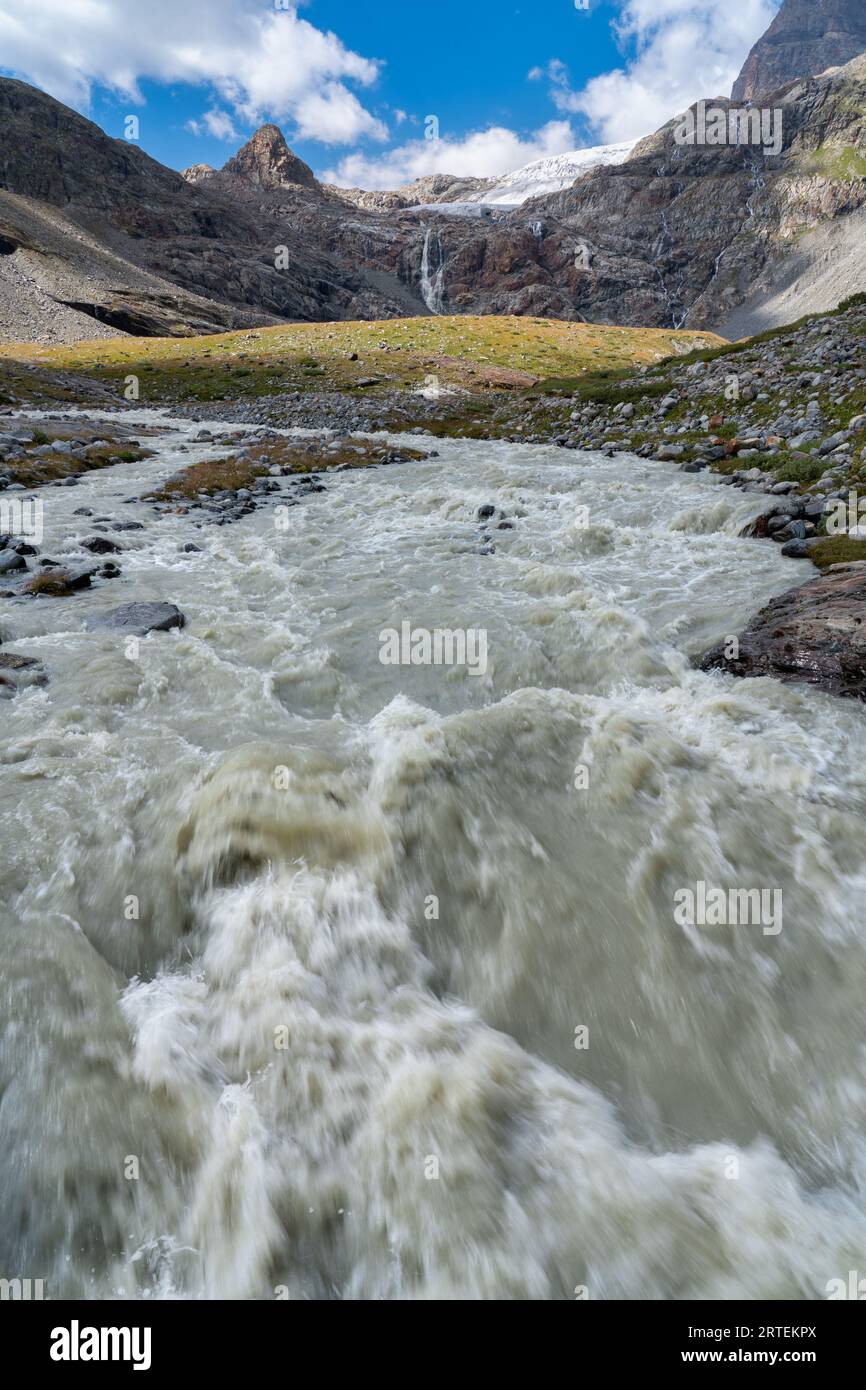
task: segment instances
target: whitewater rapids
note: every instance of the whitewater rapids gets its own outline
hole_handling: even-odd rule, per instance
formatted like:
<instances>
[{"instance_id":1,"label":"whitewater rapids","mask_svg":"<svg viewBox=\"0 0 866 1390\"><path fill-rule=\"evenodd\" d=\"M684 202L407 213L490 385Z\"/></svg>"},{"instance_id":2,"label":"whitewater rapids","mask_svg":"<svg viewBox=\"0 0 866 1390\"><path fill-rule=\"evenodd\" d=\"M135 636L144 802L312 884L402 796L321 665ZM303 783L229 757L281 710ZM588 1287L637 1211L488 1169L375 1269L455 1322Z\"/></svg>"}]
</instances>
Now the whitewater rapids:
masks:
<instances>
[{"instance_id":1,"label":"whitewater rapids","mask_svg":"<svg viewBox=\"0 0 866 1390\"><path fill-rule=\"evenodd\" d=\"M813 1299L866 1261L863 990L866 983L866 735L862 708L795 686L695 672L689 659L811 571L769 545L736 539L757 501L662 464L503 443L436 441L439 458L373 471L334 474L278 528L269 509L223 529L121 503L199 455L176 452L201 426L176 422L154 459L89 474L76 489L45 489L45 554L62 553L90 524L72 513L83 505L146 526L121 535L123 578L69 600L3 603L0 634L10 648L42 659L51 681L0 705L0 967L0 1276L45 1280L46 1297L290 1299ZM785 928L773 937L752 926L680 927L673 895L697 882L782 890ZM380 663L380 631L412 625L487 631L488 672ZM84 631L90 613L150 598L178 603L186 629L146 638L132 660L117 633ZM513 522L486 555L475 513L490 502Z\"/></svg>"}]
</instances>

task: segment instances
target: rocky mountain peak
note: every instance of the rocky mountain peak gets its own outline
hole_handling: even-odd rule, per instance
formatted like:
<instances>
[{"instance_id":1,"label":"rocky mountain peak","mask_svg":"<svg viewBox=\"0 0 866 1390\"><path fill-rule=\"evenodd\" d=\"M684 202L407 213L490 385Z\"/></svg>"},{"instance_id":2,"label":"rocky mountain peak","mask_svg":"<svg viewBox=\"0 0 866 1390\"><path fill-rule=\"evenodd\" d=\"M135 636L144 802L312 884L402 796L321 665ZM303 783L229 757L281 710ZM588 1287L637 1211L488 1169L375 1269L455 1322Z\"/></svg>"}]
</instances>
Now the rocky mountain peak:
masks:
<instances>
[{"instance_id":1,"label":"rocky mountain peak","mask_svg":"<svg viewBox=\"0 0 866 1390\"><path fill-rule=\"evenodd\" d=\"M290 150L280 129L274 124L266 124L259 128L238 153L223 166L222 172L245 180L266 189L276 189L294 184L316 189L318 185L311 169Z\"/></svg>"},{"instance_id":2,"label":"rocky mountain peak","mask_svg":"<svg viewBox=\"0 0 866 1390\"><path fill-rule=\"evenodd\" d=\"M189 183L199 183L204 181L215 173L213 167L206 163L200 163L191 166L181 171L181 176Z\"/></svg>"},{"instance_id":3,"label":"rocky mountain peak","mask_svg":"<svg viewBox=\"0 0 866 1390\"><path fill-rule=\"evenodd\" d=\"M767 31L752 49L732 91L733 101L756 100L800 78L816 75L831 67L843 66L866 50L866 6L862 0L783 0L783 4Z\"/></svg>"}]
</instances>

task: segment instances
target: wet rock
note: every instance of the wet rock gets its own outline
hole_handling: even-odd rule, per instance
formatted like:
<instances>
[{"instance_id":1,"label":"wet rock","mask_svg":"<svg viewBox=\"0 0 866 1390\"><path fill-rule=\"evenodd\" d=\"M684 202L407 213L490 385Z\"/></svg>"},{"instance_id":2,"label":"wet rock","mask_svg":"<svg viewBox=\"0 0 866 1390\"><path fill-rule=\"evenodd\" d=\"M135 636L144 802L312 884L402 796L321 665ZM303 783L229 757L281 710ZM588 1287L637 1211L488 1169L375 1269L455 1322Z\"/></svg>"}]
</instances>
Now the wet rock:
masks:
<instances>
[{"instance_id":1,"label":"wet rock","mask_svg":"<svg viewBox=\"0 0 866 1390\"><path fill-rule=\"evenodd\" d=\"M152 631L168 631L174 628L182 628L185 624L185 616L174 604L160 602L128 604L91 617L87 623L87 630L117 630L133 635L143 636Z\"/></svg>"},{"instance_id":2,"label":"wet rock","mask_svg":"<svg viewBox=\"0 0 866 1390\"><path fill-rule=\"evenodd\" d=\"M15 693L20 689L46 685L48 678L43 665L38 659L24 656L11 652L0 651L0 679L10 693Z\"/></svg>"},{"instance_id":3,"label":"wet rock","mask_svg":"<svg viewBox=\"0 0 866 1390\"><path fill-rule=\"evenodd\" d=\"M0 669L5 670L12 670L16 671L28 668L39 664L36 658L25 657L15 653L9 652L0 652Z\"/></svg>"},{"instance_id":4,"label":"wet rock","mask_svg":"<svg viewBox=\"0 0 866 1390\"><path fill-rule=\"evenodd\" d=\"M866 562L831 567L826 574L781 595L757 613L739 637L739 654L729 661L725 655L725 642L707 652L698 663L701 670L721 670L740 677L771 675L786 683L803 682L832 694L866 701Z\"/></svg>"},{"instance_id":5,"label":"wet rock","mask_svg":"<svg viewBox=\"0 0 866 1390\"><path fill-rule=\"evenodd\" d=\"M771 533L770 530L770 525L773 518L766 514L761 514L752 522L743 527L738 534L740 538L746 538L767 539Z\"/></svg>"},{"instance_id":6,"label":"wet rock","mask_svg":"<svg viewBox=\"0 0 866 1390\"><path fill-rule=\"evenodd\" d=\"M61 568L52 567L35 574L27 581L22 593L30 597L43 598L64 598L90 586L95 570L67 571Z\"/></svg>"},{"instance_id":7,"label":"wet rock","mask_svg":"<svg viewBox=\"0 0 866 1390\"><path fill-rule=\"evenodd\" d=\"M15 551L9 550L4 550L0 555L0 575L4 575L24 570L27 568L25 559Z\"/></svg>"},{"instance_id":8,"label":"wet rock","mask_svg":"<svg viewBox=\"0 0 866 1390\"><path fill-rule=\"evenodd\" d=\"M86 539L81 542L82 548L93 554L113 554L120 553L122 549L120 545L104 536L98 536Z\"/></svg>"},{"instance_id":9,"label":"wet rock","mask_svg":"<svg viewBox=\"0 0 866 1390\"><path fill-rule=\"evenodd\" d=\"M788 541L782 546L781 554L788 558L808 558L812 547L817 544L820 538L815 537L804 539L793 539Z\"/></svg>"},{"instance_id":10,"label":"wet rock","mask_svg":"<svg viewBox=\"0 0 866 1390\"><path fill-rule=\"evenodd\" d=\"M478 508L477 515L477 519L480 521L485 521L493 517L496 511L496 507L492 504L485 504Z\"/></svg>"}]
</instances>

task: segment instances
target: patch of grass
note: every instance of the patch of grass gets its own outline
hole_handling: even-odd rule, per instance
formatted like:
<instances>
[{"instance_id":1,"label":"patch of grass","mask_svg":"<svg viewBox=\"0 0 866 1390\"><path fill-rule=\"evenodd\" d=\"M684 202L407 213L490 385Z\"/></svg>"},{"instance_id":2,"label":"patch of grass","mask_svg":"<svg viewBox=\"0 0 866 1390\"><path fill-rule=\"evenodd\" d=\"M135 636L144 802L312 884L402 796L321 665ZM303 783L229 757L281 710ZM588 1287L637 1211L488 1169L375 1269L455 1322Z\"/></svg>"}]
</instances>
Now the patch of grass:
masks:
<instances>
[{"instance_id":1,"label":"patch of grass","mask_svg":"<svg viewBox=\"0 0 866 1390\"><path fill-rule=\"evenodd\" d=\"M822 572L835 564L866 561L866 540L850 539L847 535L823 538L809 550L809 558Z\"/></svg>"},{"instance_id":2,"label":"patch of grass","mask_svg":"<svg viewBox=\"0 0 866 1390\"><path fill-rule=\"evenodd\" d=\"M468 408L465 404L448 415L420 421L426 431L433 436L440 438L487 439L495 432L495 423L493 417L493 406L487 402L474 400ZM406 421L387 421L388 428L395 430L406 430L407 426Z\"/></svg>"},{"instance_id":3,"label":"patch of grass","mask_svg":"<svg viewBox=\"0 0 866 1390\"><path fill-rule=\"evenodd\" d=\"M546 395L567 397L581 401L609 405L625 402L639 402L643 397L654 398L667 394L672 388L672 383L669 379L634 382L633 372L623 370L584 377L542 380L526 394L532 397Z\"/></svg>"},{"instance_id":4,"label":"patch of grass","mask_svg":"<svg viewBox=\"0 0 866 1390\"><path fill-rule=\"evenodd\" d=\"M680 362L689 351L722 343L714 334L693 331L630 328L508 316L446 316L378 321L293 324L196 338L108 339L50 348L32 344L13 345L4 350L11 362L74 373L111 387L121 398L127 375L141 375L141 403L195 401L284 393L288 390L349 390L364 378L378 377L370 392L422 386L433 375L445 386L457 386L474 393L525 388L539 380L626 371L673 356Z\"/></svg>"},{"instance_id":5,"label":"patch of grass","mask_svg":"<svg viewBox=\"0 0 866 1390\"><path fill-rule=\"evenodd\" d=\"M824 145L801 156L800 161L802 167L808 172L839 180L854 180L866 178L866 155L855 146L836 146Z\"/></svg>"},{"instance_id":6,"label":"patch of grass","mask_svg":"<svg viewBox=\"0 0 866 1390\"><path fill-rule=\"evenodd\" d=\"M827 466L827 459L817 456L808 458L795 458L783 452L768 460L777 481L793 481L803 484L813 482L823 476Z\"/></svg>"},{"instance_id":7,"label":"patch of grass","mask_svg":"<svg viewBox=\"0 0 866 1390\"><path fill-rule=\"evenodd\" d=\"M71 575L65 570L53 570L38 574L29 579L24 588L24 592L34 596L65 597L71 593L70 583Z\"/></svg>"},{"instance_id":8,"label":"patch of grass","mask_svg":"<svg viewBox=\"0 0 866 1390\"><path fill-rule=\"evenodd\" d=\"M277 465L288 473L300 475L329 470L344 464L360 468L386 461L418 461L429 457L425 452L405 447L398 448L360 439L329 440L319 442L297 442L289 440L266 441L250 450L243 457L233 456L219 460L205 460L190 466L171 478L159 489L146 495L146 499L165 502L197 499L200 494L210 496L223 491L235 492L250 487L272 467Z\"/></svg>"},{"instance_id":9,"label":"patch of grass","mask_svg":"<svg viewBox=\"0 0 866 1390\"><path fill-rule=\"evenodd\" d=\"M189 500L194 499L201 493L210 496L221 491L234 491L248 487L268 471L265 465L232 456L222 460L203 460L183 470L171 478L160 488L151 493L145 494L146 500L172 501L181 498Z\"/></svg>"},{"instance_id":10,"label":"patch of grass","mask_svg":"<svg viewBox=\"0 0 866 1390\"><path fill-rule=\"evenodd\" d=\"M73 455L57 453L49 457L34 457L4 465L13 482L19 483L26 487L35 487L73 475L104 468L120 462L135 462L154 456L154 451L140 447L134 448L119 442L109 442L92 446ZM41 442L48 442L47 438Z\"/></svg>"}]
</instances>

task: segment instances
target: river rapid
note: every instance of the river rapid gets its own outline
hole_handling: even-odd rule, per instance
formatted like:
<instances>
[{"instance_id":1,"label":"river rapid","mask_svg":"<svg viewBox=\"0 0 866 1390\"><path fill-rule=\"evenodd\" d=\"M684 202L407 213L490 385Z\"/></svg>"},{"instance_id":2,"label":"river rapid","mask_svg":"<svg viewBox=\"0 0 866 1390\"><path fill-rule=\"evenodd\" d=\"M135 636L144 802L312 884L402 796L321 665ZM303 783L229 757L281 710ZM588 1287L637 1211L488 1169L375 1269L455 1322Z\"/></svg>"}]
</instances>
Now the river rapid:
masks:
<instances>
[{"instance_id":1,"label":"river rapid","mask_svg":"<svg viewBox=\"0 0 866 1390\"><path fill-rule=\"evenodd\" d=\"M291 1299L814 1299L866 1262L864 1082L866 728L862 708L801 687L695 672L690 659L812 570L737 534L762 500L664 464L516 444L437 440L430 461L333 474L278 527L272 507L224 528L123 503L214 448L190 444L196 425L138 411L129 419L170 424L156 458L85 475L78 487L45 489L45 555L69 554L93 528L77 507L146 525L120 535L122 577L66 600L3 600L0 635L11 650L42 659L51 679L0 704L0 1085L0 1275L45 1280L46 1297ZM785 913L778 933L754 924L681 925L674 897L698 884L781 892ZM486 667L383 664L381 633L413 627L486 632ZM125 602L176 602L186 628L144 637L136 653L116 631L85 631L87 617ZM489 503L513 522L485 550L476 512Z\"/></svg>"}]
</instances>

